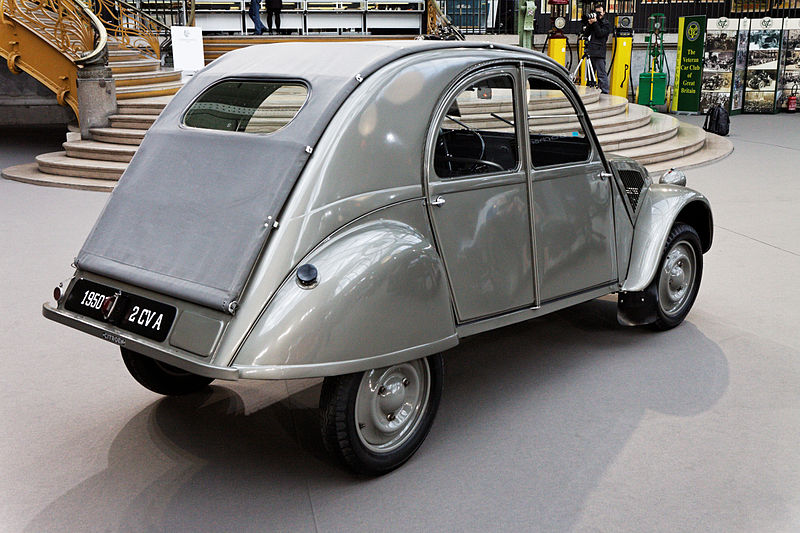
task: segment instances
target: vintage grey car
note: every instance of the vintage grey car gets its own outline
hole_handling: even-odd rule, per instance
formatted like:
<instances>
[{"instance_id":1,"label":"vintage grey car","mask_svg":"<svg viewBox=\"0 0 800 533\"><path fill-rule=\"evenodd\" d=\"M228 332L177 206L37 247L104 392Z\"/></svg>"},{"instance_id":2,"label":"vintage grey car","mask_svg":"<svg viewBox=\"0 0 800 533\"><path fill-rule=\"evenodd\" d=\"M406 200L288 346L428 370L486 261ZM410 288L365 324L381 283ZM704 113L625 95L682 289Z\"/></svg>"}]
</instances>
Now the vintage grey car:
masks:
<instances>
[{"instance_id":1,"label":"vintage grey car","mask_svg":"<svg viewBox=\"0 0 800 533\"><path fill-rule=\"evenodd\" d=\"M709 202L674 172L656 184L638 162L602 153L582 100L594 93L573 87L565 70L541 54L514 47L462 42L389 41L366 43L291 43L256 46L228 53L202 70L176 95L150 129L75 260L76 274L53 292L56 302L43 305L44 316L119 345L127 368L138 382L159 394L174 395L196 392L214 380L324 378L320 401L322 438L331 453L356 472L379 475L401 465L417 450L431 427L442 392L442 353L467 336L547 314L606 294L618 293L618 318L623 324L668 329L680 324L694 303L713 229Z\"/></svg>"}]
</instances>

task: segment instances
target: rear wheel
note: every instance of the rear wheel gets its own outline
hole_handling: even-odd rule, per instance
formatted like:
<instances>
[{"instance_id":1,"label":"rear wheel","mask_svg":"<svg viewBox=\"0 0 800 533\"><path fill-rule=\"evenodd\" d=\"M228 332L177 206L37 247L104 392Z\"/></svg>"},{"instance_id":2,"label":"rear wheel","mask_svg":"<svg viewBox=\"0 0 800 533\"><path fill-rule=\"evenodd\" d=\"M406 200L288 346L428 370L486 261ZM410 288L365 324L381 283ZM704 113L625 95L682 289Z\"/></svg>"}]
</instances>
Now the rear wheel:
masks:
<instances>
[{"instance_id":1,"label":"rear wheel","mask_svg":"<svg viewBox=\"0 0 800 533\"><path fill-rule=\"evenodd\" d=\"M659 268L653 281L656 297L656 321L650 326L657 330L668 330L680 324L688 314L697 296L702 275L703 263L702 250L699 237L695 229L686 224L678 223L673 227L667 240Z\"/></svg>"},{"instance_id":2,"label":"rear wheel","mask_svg":"<svg viewBox=\"0 0 800 533\"><path fill-rule=\"evenodd\" d=\"M327 450L355 472L368 475L384 474L402 465L416 452L430 430L440 401L443 379L442 358L439 354L426 358L354 374L325 378L320 399L322 437Z\"/></svg>"},{"instance_id":3,"label":"rear wheel","mask_svg":"<svg viewBox=\"0 0 800 533\"><path fill-rule=\"evenodd\" d=\"M135 380L148 389L159 394L170 396L183 395L188 394L202 390L212 382L213 378L203 377L145 356L125 348L121 348L122 358L128 370Z\"/></svg>"}]
</instances>

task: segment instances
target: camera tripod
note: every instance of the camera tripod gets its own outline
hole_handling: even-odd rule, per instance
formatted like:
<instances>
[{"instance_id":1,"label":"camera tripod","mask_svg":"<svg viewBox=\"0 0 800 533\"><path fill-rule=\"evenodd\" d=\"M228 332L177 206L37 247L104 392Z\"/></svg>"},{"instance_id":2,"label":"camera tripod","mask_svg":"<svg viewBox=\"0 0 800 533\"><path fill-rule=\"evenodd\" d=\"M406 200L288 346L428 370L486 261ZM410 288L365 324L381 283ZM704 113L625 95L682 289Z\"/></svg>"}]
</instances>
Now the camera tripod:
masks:
<instances>
[{"instance_id":1,"label":"camera tripod","mask_svg":"<svg viewBox=\"0 0 800 533\"><path fill-rule=\"evenodd\" d=\"M598 87L598 80L594 68L586 50L586 40L582 38L584 42L584 51L581 59L572 73L571 78L576 85L580 83L580 75L581 67L585 65L586 73L586 86L591 87Z\"/></svg>"}]
</instances>

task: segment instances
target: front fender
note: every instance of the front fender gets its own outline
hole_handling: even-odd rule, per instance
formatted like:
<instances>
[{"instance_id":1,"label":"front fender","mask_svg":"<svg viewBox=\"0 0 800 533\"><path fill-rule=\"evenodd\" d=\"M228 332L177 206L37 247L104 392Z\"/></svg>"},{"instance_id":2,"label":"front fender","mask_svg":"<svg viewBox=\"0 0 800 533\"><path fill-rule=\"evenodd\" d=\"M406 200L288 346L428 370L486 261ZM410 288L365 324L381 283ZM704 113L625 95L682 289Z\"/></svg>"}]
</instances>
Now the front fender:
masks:
<instances>
[{"instance_id":1,"label":"front fender","mask_svg":"<svg viewBox=\"0 0 800 533\"><path fill-rule=\"evenodd\" d=\"M312 288L302 288L296 281L296 269L287 277L239 350L233 363L242 378L275 379L330 376L376 368L433 354L458 344L454 319L443 264L433 244L422 199L391 206L362 218L340 230L325 241L300 262L313 264L319 272L318 284Z\"/></svg>"},{"instance_id":2,"label":"front fender","mask_svg":"<svg viewBox=\"0 0 800 533\"><path fill-rule=\"evenodd\" d=\"M632 292L645 290L654 278L667 238L672 227L677 222L685 222L693 226L701 237L703 252L710 250L713 233L713 224L710 205L707 199L701 194L686 187L664 184L652 184L649 189L640 208L635 227L631 253L627 275L622 287L622 292Z\"/></svg>"}]
</instances>

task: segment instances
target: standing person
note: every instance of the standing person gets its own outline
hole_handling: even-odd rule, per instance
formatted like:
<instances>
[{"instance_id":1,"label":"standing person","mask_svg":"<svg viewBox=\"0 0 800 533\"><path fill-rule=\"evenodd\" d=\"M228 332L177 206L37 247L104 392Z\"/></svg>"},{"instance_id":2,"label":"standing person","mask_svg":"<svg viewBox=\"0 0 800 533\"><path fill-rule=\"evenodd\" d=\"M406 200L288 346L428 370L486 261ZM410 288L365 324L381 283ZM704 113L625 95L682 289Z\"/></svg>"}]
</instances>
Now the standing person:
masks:
<instances>
[{"instance_id":1,"label":"standing person","mask_svg":"<svg viewBox=\"0 0 800 533\"><path fill-rule=\"evenodd\" d=\"M275 23L276 33L280 34L281 25L280 14L282 7L282 0L265 0L265 4L267 11L267 24L269 29L269 33L272 34L273 22L273 15Z\"/></svg>"},{"instance_id":2,"label":"standing person","mask_svg":"<svg viewBox=\"0 0 800 533\"><path fill-rule=\"evenodd\" d=\"M598 81L602 93L609 94L609 82L606 69L606 46L608 35L613 31L610 23L605 17L605 11L602 3L599 2L594 5L594 11L587 16L586 21L586 28L583 34L588 37L589 41L586 48L586 52L590 59Z\"/></svg>"},{"instance_id":3,"label":"standing person","mask_svg":"<svg viewBox=\"0 0 800 533\"><path fill-rule=\"evenodd\" d=\"M250 8L248 13L253 22L255 27L254 32L255 35L262 35L266 30L260 18L260 8L261 4L260 0L250 0Z\"/></svg>"}]
</instances>

